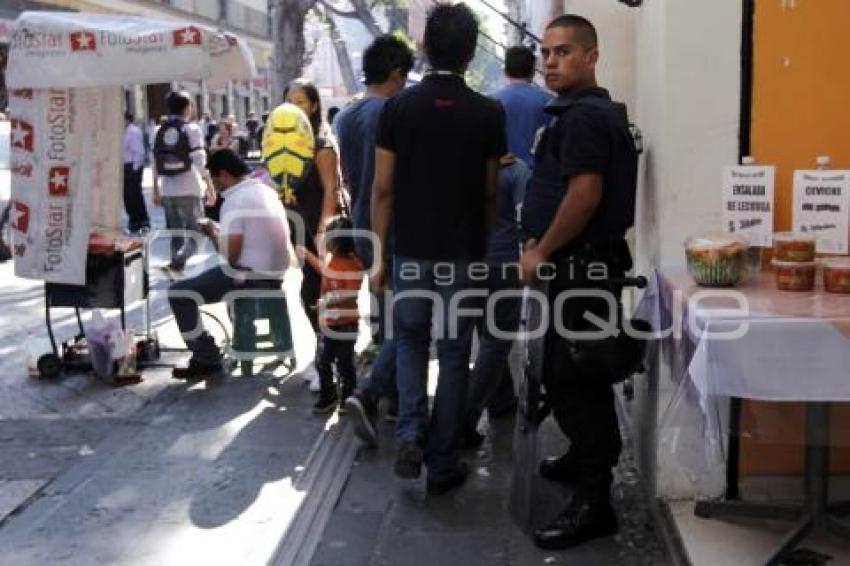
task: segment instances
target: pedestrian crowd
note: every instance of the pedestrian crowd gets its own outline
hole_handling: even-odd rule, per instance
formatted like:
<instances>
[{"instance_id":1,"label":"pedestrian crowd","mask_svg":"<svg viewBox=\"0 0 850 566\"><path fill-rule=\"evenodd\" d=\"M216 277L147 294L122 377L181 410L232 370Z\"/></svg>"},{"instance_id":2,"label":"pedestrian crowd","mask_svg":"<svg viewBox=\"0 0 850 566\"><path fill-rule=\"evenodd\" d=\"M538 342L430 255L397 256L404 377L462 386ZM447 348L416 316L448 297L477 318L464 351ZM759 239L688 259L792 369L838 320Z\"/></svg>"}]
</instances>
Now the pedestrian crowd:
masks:
<instances>
[{"instance_id":1,"label":"pedestrian crowd","mask_svg":"<svg viewBox=\"0 0 850 566\"><path fill-rule=\"evenodd\" d=\"M172 280L169 302L192 357L187 367L174 369L174 378L200 379L222 370L222 354L198 317L198 305L221 301L233 290L279 290L285 270L296 260L302 272L300 300L316 338L317 414L348 413L358 437L371 447L379 444L378 418L395 421L396 475L411 480L427 470L427 492L434 497L462 487L468 475L462 450L479 447L485 438L477 427L485 410L491 419L515 412L517 386L507 363L520 326L524 285L543 292L546 304L568 330L588 330L588 314L619 317L620 279L632 266L624 235L633 223L637 157L624 107L596 84L595 69L599 54L597 32L588 20L574 14L557 17L546 29L539 58L525 45L506 50L504 87L488 96L473 91L463 77L477 50L478 22L466 4L438 4L429 12L422 45L429 69L420 83L406 88L415 55L407 44L392 35L377 37L363 55L366 94L325 119L317 87L300 79L285 91L285 102L261 121L251 114L241 135L231 119L195 121L191 96L175 91L167 99L168 112L153 135L154 204L163 206L171 240L171 260L163 269ZM555 420L571 442L568 453L539 463L542 477L573 484L576 494L555 522L534 532L534 541L543 548L565 548L618 531L609 494L621 446L611 378L578 358L576 345L551 323L546 327L540 373ZM141 132L128 114L125 138L125 201L132 233L144 232L151 224L141 196L141 171L146 156ZM363 283L368 283L374 360L367 375L357 376L354 351L361 320L357 297ZM186 264L201 242L199 235L209 236L221 257L220 264L195 276L183 277ZM268 171L253 175L246 163L243 139L262 151ZM429 404L427 370L433 342L439 364L436 394ZM563 300L564 293L587 289L613 293L614 303L597 297ZM216 208L219 222L206 220L202 202ZM548 91L534 84L540 64ZM587 271L601 265L606 275L599 279ZM479 348L471 360L475 334Z\"/></svg>"}]
</instances>

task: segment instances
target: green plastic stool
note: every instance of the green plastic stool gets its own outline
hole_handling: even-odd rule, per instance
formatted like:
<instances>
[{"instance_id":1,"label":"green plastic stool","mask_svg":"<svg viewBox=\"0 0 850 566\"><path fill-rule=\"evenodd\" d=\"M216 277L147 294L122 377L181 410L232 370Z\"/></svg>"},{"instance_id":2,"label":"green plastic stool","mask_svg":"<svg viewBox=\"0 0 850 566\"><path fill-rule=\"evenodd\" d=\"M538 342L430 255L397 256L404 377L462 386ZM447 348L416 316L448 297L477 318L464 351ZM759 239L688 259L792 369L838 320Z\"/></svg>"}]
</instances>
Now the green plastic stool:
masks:
<instances>
[{"instance_id":1,"label":"green plastic stool","mask_svg":"<svg viewBox=\"0 0 850 566\"><path fill-rule=\"evenodd\" d=\"M275 355L279 359L293 358L293 344L286 298L281 291L279 295L258 297L243 296L232 299L233 337L230 356L240 362L243 377L253 375L253 360L266 353ZM257 322L268 321L269 333L259 333Z\"/></svg>"}]
</instances>

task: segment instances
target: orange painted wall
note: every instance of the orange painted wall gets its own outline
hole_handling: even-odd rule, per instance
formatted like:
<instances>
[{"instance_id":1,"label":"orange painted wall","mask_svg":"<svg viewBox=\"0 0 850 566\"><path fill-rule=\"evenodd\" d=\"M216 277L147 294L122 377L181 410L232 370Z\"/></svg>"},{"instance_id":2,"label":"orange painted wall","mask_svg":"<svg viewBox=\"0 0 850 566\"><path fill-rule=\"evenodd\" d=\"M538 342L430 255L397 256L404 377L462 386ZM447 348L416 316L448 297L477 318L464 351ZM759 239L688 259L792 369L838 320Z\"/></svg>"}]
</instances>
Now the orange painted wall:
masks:
<instances>
[{"instance_id":1,"label":"orange painted wall","mask_svg":"<svg viewBox=\"0 0 850 566\"><path fill-rule=\"evenodd\" d=\"M778 231L791 228L792 180L794 170L814 168L815 158L820 155L830 155L834 169L850 169L850 29L850 0L795 0L793 4L779 0L755 0L753 82L753 107L751 152L759 162L777 165L775 226ZM743 475L801 473L803 460L801 449L803 422L801 408L749 402L745 409L744 430L761 430L762 443L745 436L742 442L741 471ZM834 470L850 471L850 409L842 407L833 411L833 428L840 448L833 451Z\"/></svg>"}]
</instances>

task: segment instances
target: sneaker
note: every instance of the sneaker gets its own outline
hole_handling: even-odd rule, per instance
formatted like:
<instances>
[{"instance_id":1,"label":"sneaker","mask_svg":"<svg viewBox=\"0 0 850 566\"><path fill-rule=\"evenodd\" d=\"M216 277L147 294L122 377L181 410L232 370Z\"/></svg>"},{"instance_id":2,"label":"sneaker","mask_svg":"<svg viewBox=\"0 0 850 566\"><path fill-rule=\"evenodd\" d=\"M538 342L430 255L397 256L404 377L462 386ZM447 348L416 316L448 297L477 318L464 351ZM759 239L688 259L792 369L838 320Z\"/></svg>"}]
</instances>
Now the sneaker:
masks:
<instances>
[{"instance_id":1,"label":"sneaker","mask_svg":"<svg viewBox=\"0 0 850 566\"><path fill-rule=\"evenodd\" d=\"M377 436L375 427L375 423L377 419L377 408L376 403L372 402L360 391L355 391L352 395L346 398L344 402L347 409L350 413L355 435L368 446L373 447L377 446Z\"/></svg>"},{"instance_id":2,"label":"sneaker","mask_svg":"<svg viewBox=\"0 0 850 566\"><path fill-rule=\"evenodd\" d=\"M338 398L335 392L331 391L321 393L312 410L313 414L318 415L330 414L335 409L338 402Z\"/></svg>"},{"instance_id":3,"label":"sneaker","mask_svg":"<svg viewBox=\"0 0 850 566\"><path fill-rule=\"evenodd\" d=\"M463 485L468 477L469 471L467 464L461 461L455 470L443 478L433 480L429 477L427 481L427 491L428 495L442 495Z\"/></svg>"},{"instance_id":4,"label":"sneaker","mask_svg":"<svg viewBox=\"0 0 850 566\"><path fill-rule=\"evenodd\" d=\"M199 363L193 357L186 368L173 368L172 375L173 379L190 380L198 380L222 374L223 368L221 361L213 363Z\"/></svg>"},{"instance_id":5,"label":"sneaker","mask_svg":"<svg viewBox=\"0 0 850 566\"><path fill-rule=\"evenodd\" d=\"M423 451L417 442L404 442L400 447L398 451L394 468L395 474L401 478L406 479L417 479L421 473L423 457Z\"/></svg>"}]
</instances>

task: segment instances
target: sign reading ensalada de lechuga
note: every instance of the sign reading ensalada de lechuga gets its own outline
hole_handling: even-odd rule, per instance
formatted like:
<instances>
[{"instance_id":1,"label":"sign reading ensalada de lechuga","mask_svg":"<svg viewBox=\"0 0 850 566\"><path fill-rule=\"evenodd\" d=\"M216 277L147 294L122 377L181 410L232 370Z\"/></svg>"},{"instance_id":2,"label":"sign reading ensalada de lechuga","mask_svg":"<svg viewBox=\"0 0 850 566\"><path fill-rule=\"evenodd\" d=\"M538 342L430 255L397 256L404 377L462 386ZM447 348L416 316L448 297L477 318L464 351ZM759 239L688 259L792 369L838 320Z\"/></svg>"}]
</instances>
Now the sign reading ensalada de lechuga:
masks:
<instances>
[{"instance_id":1,"label":"sign reading ensalada de lechuga","mask_svg":"<svg viewBox=\"0 0 850 566\"><path fill-rule=\"evenodd\" d=\"M753 247L770 247L772 242L775 183L775 168L771 166L758 166L746 165L723 168L723 223L726 231L744 235Z\"/></svg>"}]
</instances>

